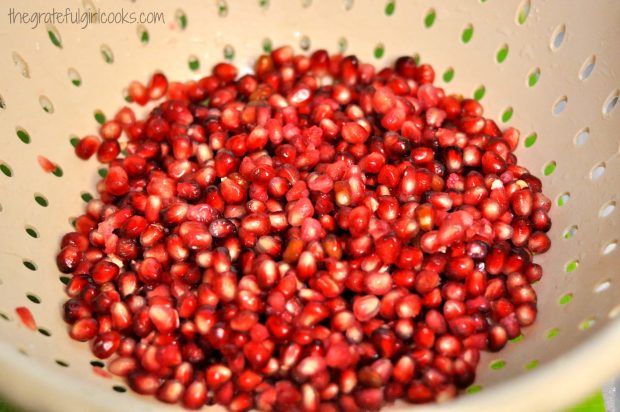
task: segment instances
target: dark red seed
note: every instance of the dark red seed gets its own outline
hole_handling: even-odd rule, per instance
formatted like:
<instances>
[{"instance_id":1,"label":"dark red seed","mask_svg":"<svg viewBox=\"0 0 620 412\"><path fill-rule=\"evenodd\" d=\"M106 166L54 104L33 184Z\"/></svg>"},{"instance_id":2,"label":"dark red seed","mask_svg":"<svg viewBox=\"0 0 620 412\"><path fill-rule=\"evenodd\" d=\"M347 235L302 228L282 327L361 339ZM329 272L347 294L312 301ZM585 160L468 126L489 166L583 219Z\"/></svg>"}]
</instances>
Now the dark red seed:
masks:
<instances>
[{"instance_id":1,"label":"dark red seed","mask_svg":"<svg viewBox=\"0 0 620 412\"><path fill-rule=\"evenodd\" d=\"M75 148L75 152L78 157L84 160L88 160L92 155L96 153L99 147L100 143L99 139L95 136L89 135L91 136L86 136L79 141Z\"/></svg>"},{"instance_id":2,"label":"dark red seed","mask_svg":"<svg viewBox=\"0 0 620 412\"><path fill-rule=\"evenodd\" d=\"M378 70L354 56L330 55L322 49L306 56L286 45L256 59L255 74L242 75L232 63L217 63L208 76L183 83L169 81L163 73L154 73L146 86L136 81L128 86L129 99L140 105L159 100L149 113L140 119L126 106L100 127L100 137L86 136L76 144L76 156L86 160L94 154L108 169L96 187L98 195L75 221L75 231L63 236L56 262L61 273L71 274L62 313L73 339L90 342L94 357L111 358L109 373L126 378L132 390L192 409L217 403L233 411L257 410L352 411L377 410L402 398L414 404L450 400L474 381L481 350L498 351L537 319L537 295L531 284L542 278L542 267L531 262L534 255L548 250L551 200L542 193L542 182L516 161L519 132L483 117L483 106L474 99L463 99L434 86L435 70L428 64L418 66L412 57L399 57L394 66ZM26 328L37 329L31 313L24 306L16 309Z\"/></svg>"}]
</instances>

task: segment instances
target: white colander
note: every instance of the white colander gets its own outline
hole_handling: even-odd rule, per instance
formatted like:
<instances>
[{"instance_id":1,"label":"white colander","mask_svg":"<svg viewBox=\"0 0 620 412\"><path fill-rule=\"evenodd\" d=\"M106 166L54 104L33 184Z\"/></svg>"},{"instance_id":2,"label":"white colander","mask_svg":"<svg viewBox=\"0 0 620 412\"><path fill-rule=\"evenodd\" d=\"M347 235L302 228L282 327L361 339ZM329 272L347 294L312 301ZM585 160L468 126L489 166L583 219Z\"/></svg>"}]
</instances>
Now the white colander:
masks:
<instances>
[{"instance_id":1,"label":"white colander","mask_svg":"<svg viewBox=\"0 0 620 412\"><path fill-rule=\"evenodd\" d=\"M133 78L145 81L156 69L165 72L171 79L184 80L203 76L215 62L228 59L240 66L249 66L265 46L291 44L300 49L325 49L357 54L361 59L380 65L406 53L434 65L439 83L449 92L480 98L488 115L502 126L513 125L523 131L517 154L521 162L542 178L545 193L553 199L552 250L537 259L546 274L536 287L539 297L539 317L534 326L525 329L523 340L509 343L503 352L483 355L473 391L448 404L424 406L420 410L484 411L488 410L543 411L559 409L588 394L620 370L620 322L612 319L620 312L620 253L617 246L620 235L620 214L617 209L620 193L620 111L617 107L620 83L620 2L615 0L470 0L466 1L434 0L347 1L335 0L186 1L177 6L168 1L42 1L23 2L10 0L0 6L0 262L0 393L17 404L35 411L147 411L175 409L127 390L123 380L101 376L87 345L70 340L59 312L65 296L54 259L61 234L71 230L70 219L80 214L98 178L96 161L84 162L76 159L70 140L95 131L103 115L111 116L124 103L123 90ZM162 12L166 24L93 24L82 30L79 24L14 24L7 24L10 8L15 12L102 8L106 12ZM15 307L28 306L40 328L38 332L27 329L17 319ZM45 156L57 166L55 173L45 173L38 163L38 156Z\"/></svg>"}]
</instances>

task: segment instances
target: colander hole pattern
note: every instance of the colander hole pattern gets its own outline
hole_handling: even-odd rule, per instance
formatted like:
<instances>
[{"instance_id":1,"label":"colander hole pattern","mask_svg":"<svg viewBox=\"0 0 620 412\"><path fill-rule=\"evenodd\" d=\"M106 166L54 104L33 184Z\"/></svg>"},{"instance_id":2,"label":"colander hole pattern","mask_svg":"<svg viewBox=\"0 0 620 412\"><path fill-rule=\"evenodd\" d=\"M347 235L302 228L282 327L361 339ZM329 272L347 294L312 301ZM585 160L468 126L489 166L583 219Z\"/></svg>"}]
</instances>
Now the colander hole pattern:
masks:
<instances>
[{"instance_id":1,"label":"colander hole pattern","mask_svg":"<svg viewBox=\"0 0 620 412\"><path fill-rule=\"evenodd\" d=\"M59 238L96 192L93 185L106 169L77 160L72 153L78 137L92 132L128 100L126 87L133 78L144 81L157 69L176 81L201 77L216 61L227 60L247 68L256 56L282 44L293 44L299 51L324 48L334 52L352 53L379 66L404 53L435 66L438 84L451 92L478 99L501 126L513 125L523 132L518 155L521 162L540 175L553 201L552 250L539 260L546 273L538 288L540 319L499 354L484 354L476 381L457 402L464 411L496 404L510 394L513 411L534 406L529 396L515 396L554 383L544 399L535 399L536 405L558 408L584 395L620 369L620 356L607 341L620 335L620 286L616 280L620 260L617 237L620 219L616 210L620 187L620 118L617 113L620 85L620 44L609 40L619 36L620 4L612 0L596 2L489 1L472 0L457 9L447 0L430 0L420 4L402 1L249 1L242 5L224 0L187 3L180 9L162 1L126 3L116 0L105 3L108 10L162 11L167 24L98 26L83 30L76 25L7 26L10 35L0 37L5 62L0 83L0 124L5 140L0 159L0 213L2 269L0 277L0 361L9 373L0 378L0 388L16 401L34 409L43 402L27 395L26 387L39 391L50 410L64 410L65 401L49 395L62 387L83 388L88 397L71 392L72 405L87 405L93 410L119 410L119 396L125 409L131 405L153 410L168 407L131 394L122 381L108 376L100 363L94 362L87 346L70 341L59 313L66 276L60 276L53 264ZM24 327L14 312L16 307L28 307L38 324L35 333ZM38 155L54 159L55 173L47 173L36 164ZM70 0L71 7L94 11L100 2ZM578 383L566 381L571 367L583 377ZM37 0L31 6L45 11L47 3ZM433 405L430 409L444 410L450 405ZM606 30L591 31L593 24Z\"/></svg>"}]
</instances>

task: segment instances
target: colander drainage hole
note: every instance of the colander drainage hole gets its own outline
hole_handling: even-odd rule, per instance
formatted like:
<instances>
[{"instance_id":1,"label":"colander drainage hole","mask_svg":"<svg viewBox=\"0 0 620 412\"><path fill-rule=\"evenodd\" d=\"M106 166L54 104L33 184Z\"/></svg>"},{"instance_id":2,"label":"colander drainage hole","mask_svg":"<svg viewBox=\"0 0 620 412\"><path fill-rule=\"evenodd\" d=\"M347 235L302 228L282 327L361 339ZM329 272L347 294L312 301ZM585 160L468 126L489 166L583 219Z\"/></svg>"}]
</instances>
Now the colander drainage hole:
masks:
<instances>
[{"instance_id":1,"label":"colander drainage hole","mask_svg":"<svg viewBox=\"0 0 620 412\"><path fill-rule=\"evenodd\" d=\"M474 28L472 24L468 24L464 29L461 35L461 41L465 44L469 43L471 40L473 36L474 30Z\"/></svg>"},{"instance_id":2,"label":"colander drainage hole","mask_svg":"<svg viewBox=\"0 0 620 412\"><path fill-rule=\"evenodd\" d=\"M95 367L103 368L106 365L102 362L103 361L94 360L90 361L90 364Z\"/></svg>"},{"instance_id":3,"label":"colander drainage hole","mask_svg":"<svg viewBox=\"0 0 620 412\"><path fill-rule=\"evenodd\" d=\"M185 30L187 26L188 21L187 16L183 10L182 9L178 9L175 13L175 20L177 24L177 25L181 30Z\"/></svg>"},{"instance_id":4,"label":"colander drainage hole","mask_svg":"<svg viewBox=\"0 0 620 412\"><path fill-rule=\"evenodd\" d=\"M264 40L263 38L262 45L263 51L266 53L270 53L272 50L272 42L269 38L265 38Z\"/></svg>"},{"instance_id":5,"label":"colander drainage hole","mask_svg":"<svg viewBox=\"0 0 620 412\"><path fill-rule=\"evenodd\" d=\"M606 279L606 280L599 282L594 288L594 292L597 293L601 293L606 291L610 288L611 284L611 280L610 279Z\"/></svg>"},{"instance_id":6,"label":"colander drainage hole","mask_svg":"<svg viewBox=\"0 0 620 412\"><path fill-rule=\"evenodd\" d=\"M39 102L41 106L41 107L46 113L50 114L54 113L54 107L50 99L43 95L39 97Z\"/></svg>"},{"instance_id":7,"label":"colander drainage hole","mask_svg":"<svg viewBox=\"0 0 620 412\"><path fill-rule=\"evenodd\" d=\"M564 112L567 106L568 100L567 96L563 96L554 103L553 108L553 114L557 116Z\"/></svg>"},{"instance_id":8,"label":"colander drainage hole","mask_svg":"<svg viewBox=\"0 0 620 412\"><path fill-rule=\"evenodd\" d=\"M552 339L558 335L560 331L560 329L556 327L555 327L551 329L547 332L547 337L548 339Z\"/></svg>"},{"instance_id":9,"label":"colander drainage hole","mask_svg":"<svg viewBox=\"0 0 620 412\"><path fill-rule=\"evenodd\" d=\"M616 90L607 99L606 102L603 107L603 114L606 116L610 116L613 111L616 108L619 98L620 91Z\"/></svg>"},{"instance_id":10,"label":"colander drainage hole","mask_svg":"<svg viewBox=\"0 0 620 412\"><path fill-rule=\"evenodd\" d=\"M77 71L77 70L73 68L69 68L67 73L69 79L74 86L78 87L82 84L82 80L80 75Z\"/></svg>"},{"instance_id":11,"label":"colander drainage hole","mask_svg":"<svg viewBox=\"0 0 620 412\"><path fill-rule=\"evenodd\" d=\"M39 237L39 234L35 227L30 226L26 226L25 229L26 233L31 237L36 239L37 238Z\"/></svg>"},{"instance_id":12,"label":"colander drainage hole","mask_svg":"<svg viewBox=\"0 0 620 412\"><path fill-rule=\"evenodd\" d=\"M584 331L585 331L592 328L595 324L596 323L596 319L593 317L591 317L583 321L578 325L578 329Z\"/></svg>"},{"instance_id":13,"label":"colander drainage hole","mask_svg":"<svg viewBox=\"0 0 620 412\"><path fill-rule=\"evenodd\" d=\"M75 148L79 142L80 140L80 138L74 135L70 135L69 137L69 141L72 146L73 147Z\"/></svg>"},{"instance_id":14,"label":"colander drainage hole","mask_svg":"<svg viewBox=\"0 0 620 412\"><path fill-rule=\"evenodd\" d=\"M557 198L557 205L561 207L562 206L566 205L570 199L571 196L569 192L566 192L562 194Z\"/></svg>"},{"instance_id":15,"label":"colander drainage hole","mask_svg":"<svg viewBox=\"0 0 620 412\"><path fill-rule=\"evenodd\" d=\"M17 127L16 130L16 134L17 136L23 143L28 144L30 143L31 139L31 138L28 132L24 129L20 127Z\"/></svg>"},{"instance_id":16,"label":"colander drainage hole","mask_svg":"<svg viewBox=\"0 0 620 412\"><path fill-rule=\"evenodd\" d=\"M465 390L467 394L472 394L480 392L482 390L482 386L480 385L472 385Z\"/></svg>"},{"instance_id":17,"label":"colander drainage hole","mask_svg":"<svg viewBox=\"0 0 620 412\"><path fill-rule=\"evenodd\" d=\"M88 202L92 200L93 198L92 194L91 194L87 192L82 192L80 196L83 201L88 203Z\"/></svg>"},{"instance_id":18,"label":"colander drainage hole","mask_svg":"<svg viewBox=\"0 0 620 412\"><path fill-rule=\"evenodd\" d=\"M17 52L13 52L12 55L13 61L18 71L22 76L26 78L30 78L30 75L28 65L24 59Z\"/></svg>"},{"instance_id":19,"label":"colander drainage hole","mask_svg":"<svg viewBox=\"0 0 620 412\"><path fill-rule=\"evenodd\" d=\"M596 65L596 55L592 55L583 63L579 73L579 76L580 80L584 81L590 77Z\"/></svg>"},{"instance_id":20,"label":"colander drainage hole","mask_svg":"<svg viewBox=\"0 0 620 412\"><path fill-rule=\"evenodd\" d=\"M34 197L36 203L43 207L47 207L49 204L47 198L40 194L35 194Z\"/></svg>"},{"instance_id":21,"label":"colander drainage hole","mask_svg":"<svg viewBox=\"0 0 620 412\"><path fill-rule=\"evenodd\" d=\"M114 61L114 56L112 51L108 45L103 44L100 48L100 52L103 59L105 63L112 64Z\"/></svg>"},{"instance_id":22,"label":"colander drainage hole","mask_svg":"<svg viewBox=\"0 0 620 412\"><path fill-rule=\"evenodd\" d=\"M616 206L616 202L615 201L611 201L607 203L600 209L599 215L600 217L605 218L611 215L614 211Z\"/></svg>"},{"instance_id":23,"label":"colander drainage hole","mask_svg":"<svg viewBox=\"0 0 620 412\"><path fill-rule=\"evenodd\" d=\"M595 181L599 179L604 175L606 168L606 166L604 162L600 162L602 163L597 164L592 170L590 174L591 180Z\"/></svg>"},{"instance_id":24,"label":"colander drainage hole","mask_svg":"<svg viewBox=\"0 0 620 412\"><path fill-rule=\"evenodd\" d=\"M33 294L30 293L26 295L28 299L32 302L36 304L40 304L41 303L41 299L37 296Z\"/></svg>"},{"instance_id":25,"label":"colander drainage hole","mask_svg":"<svg viewBox=\"0 0 620 412\"><path fill-rule=\"evenodd\" d=\"M618 244L618 240L614 240L606 244L602 251L603 255L608 255L615 251L617 248Z\"/></svg>"},{"instance_id":26,"label":"colander drainage hole","mask_svg":"<svg viewBox=\"0 0 620 412\"><path fill-rule=\"evenodd\" d=\"M105 123L106 119L106 117L104 113L100 110L95 110L94 115L94 117L97 122L97 123L101 124Z\"/></svg>"},{"instance_id":27,"label":"colander drainage hole","mask_svg":"<svg viewBox=\"0 0 620 412\"><path fill-rule=\"evenodd\" d=\"M44 328L38 328L38 332L44 336L49 337L52 335L51 332Z\"/></svg>"},{"instance_id":28,"label":"colander drainage hole","mask_svg":"<svg viewBox=\"0 0 620 412\"><path fill-rule=\"evenodd\" d=\"M562 45L564 41L566 33L566 27L563 23L555 29L553 34L552 35L551 42L550 46L552 50L557 51Z\"/></svg>"},{"instance_id":29,"label":"colander drainage hole","mask_svg":"<svg viewBox=\"0 0 620 412\"><path fill-rule=\"evenodd\" d=\"M524 0L519 7L517 11L517 16L516 20L519 25L523 25L526 21L529 15L531 7L531 0Z\"/></svg>"},{"instance_id":30,"label":"colander drainage hole","mask_svg":"<svg viewBox=\"0 0 620 412\"><path fill-rule=\"evenodd\" d=\"M572 225L564 231L563 235L564 239L571 239L576 233L578 229L578 226L576 225Z\"/></svg>"},{"instance_id":31,"label":"colander drainage hole","mask_svg":"<svg viewBox=\"0 0 620 412\"><path fill-rule=\"evenodd\" d=\"M616 317L620 314L620 305L618 305L613 308L612 308L608 314L608 316L611 320L612 319Z\"/></svg>"},{"instance_id":32,"label":"colander drainage hole","mask_svg":"<svg viewBox=\"0 0 620 412\"><path fill-rule=\"evenodd\" d=\"M66 368L70 366L68 363L62 360L55 360L56 364L62 367Z\"/></svg>"},{"instance_id":33,"label":"colander drainage hole","mask_svg":"<svg viewBox=\"0 0 620 412\"><path fill-rule=\"evenodd\" d=\"M2 172L5 176L10 177L14 176L13 175L13 171L12 169L7 163L3 162L0 159L0 172Z\"/></svg>"},{"instance_id":34,"label":"colander drainage hole","mask_svg":"<svg viewBox=\"0 0 620 412\"><path fill-rule=\"evenodd\" d=\"M539 67L534 68L529 74L527 79L527 83L529 87L533 87L537 84L541 74L541 71Z\"/></svg>"},{"instance_id":35,"label":"colander drainage hole","mask_svg":"<svg viewBox=\"0 0 620 412\"><path fill-rule=\"evenodd\" d=\"M524 335L523 334L519 334L518 336L514 338L509 340L510 343L517 343L523 340L524 339Z\"/></svg>"},{"instance_id":36,"label":"colander drainage hole","mask_svg":"<svg viewBox=\"0 0 620 412\"><path fill-rule=\"evenodd\" d=\"M578 268L579 264L579 260L575 259L567 263L564 270L566 271L564 272L570 273L574 271Z\"/></svg>"},{"instance_id":37,"label":"colander drainage hole","mask_svg":"<svg viewBox=\"0 0 620 412\"><path fill-rule=\"evenodd\" d=\"M575 145L577 146L581 146L586 143L589 138L590 133L590 129L587 127L579 131L575 138Z\"/></svg>"},{"instance_id":38,"label":"colander drainage hole","mask_svg":"<svg viewBox=\"0 0 620 412\"><path fill-rule=\"evenodd\" d=\"M501 359L499 359L492 361L489 365L490 369L494 370L498 370L502 369L506 366L506 362L505 361Z\"/></svg>"},{"instance_id":39,"label":"colander drainage hole","mask_svg":"<svg viewBox=\"0 0 620 412\"><path fill-rule=\"evenodd\" d=\"M200 67L200 63L197 57L193 55L191 55L188 59L188 65L191 71L197 71L199 68Z\"/></svg>"},{"instance_id":40,"label":"colander drainage hole","mask_svg":"<svg viewBox=\"0 0 620 412\"><path fill-rule=\"evenodd\" d=\"M28 269L32 271L36 271L37 270L37 266L33 261L26 259L24 259L22 263Z\"/></svg>"},{"instance_id":41,"label":"colander drainage hole","mask_svg":"<svg viewBox=\"0 0 620 412\"><path fill-rule=\"evenodd\" d=\"M573 298L573 294L571 293L565 293L559 300L559 304L561 305L565 305L569 303Z\"/></svg>"}]
</instances>

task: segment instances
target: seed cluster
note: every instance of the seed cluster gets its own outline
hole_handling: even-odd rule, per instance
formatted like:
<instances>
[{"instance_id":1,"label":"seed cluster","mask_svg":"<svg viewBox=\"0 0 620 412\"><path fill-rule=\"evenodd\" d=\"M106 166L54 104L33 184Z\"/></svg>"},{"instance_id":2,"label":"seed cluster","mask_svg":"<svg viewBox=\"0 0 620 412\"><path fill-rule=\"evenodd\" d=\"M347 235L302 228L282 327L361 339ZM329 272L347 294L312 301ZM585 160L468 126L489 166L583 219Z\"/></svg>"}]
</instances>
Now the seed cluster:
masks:
<instances>
[{"instance_id":1,"label":"seed cluster","mask_svg":"<svg viewBox=\"0 0 620 412\"><path fill-rule=\"evenodd\" d=\"M94 155L109 166L107 176L97 185L99 196L75 222L76 231L63 236L57 262L62 273L72 273L63 312L72 338L89 342L96 357L107 360L110 373L127 378L132 390L192 409L218 402L230 410L347 411L376 410L400 398L413 403L449 400L473 382L481 350L497 351L536 319L536 294L531 285L542 277L542 269L531 258L549 249L550 201L541 191L541 181L517 163L518 130L500 130L476 101L448 95L434 84L433 68L405 56L380 71L352 56L330 55L321 49L309 55L295 55L291 47L281 47L256 59L255 73L238 78L238 70L228 62L215 65L211 75L185 83L170 82L163 74L154 74L147 86L134 81L127 90L134 103L161 102L143 121L127 106L100 128L100 136L85 136L76 147L76 155L86 160Z\"/></svg>"}]
</instances>

